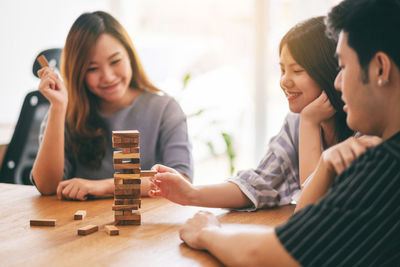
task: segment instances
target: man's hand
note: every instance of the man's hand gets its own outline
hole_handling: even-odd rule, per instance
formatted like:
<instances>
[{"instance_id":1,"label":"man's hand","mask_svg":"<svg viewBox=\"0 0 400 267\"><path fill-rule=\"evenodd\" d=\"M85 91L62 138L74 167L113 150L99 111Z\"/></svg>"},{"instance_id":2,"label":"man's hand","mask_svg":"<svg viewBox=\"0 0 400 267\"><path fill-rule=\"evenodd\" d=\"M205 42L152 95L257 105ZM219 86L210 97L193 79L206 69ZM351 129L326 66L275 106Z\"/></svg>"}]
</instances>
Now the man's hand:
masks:
<instances>
[{"instance_id":1,"label":"man's hand","mask_svg":"<svg viewBox=\"0 0 400 267\"><path fill-rule=\"evenodd\" d=\"M200 244L199 239L201 231L205 229L209 229L215 227L219 227L221 226L218 220L212 213L205 211L199 211L194 217L187 220L180 230L179 233L181 240L185 242L189 246L195 249L206 249Z\"/></svg>"},{"instance_id":2,"label":"man's hand","mask_svg":"<svg viewBox=\"0 0 400 267\"><path fill-rule=\"evenodd\" d=\"M344 170L348 168L352 162L362 154L369 148L377 145L382 142L381 138L373 136L363 136L359 138L350 137L343 142L338 144L323 152L322 157L322 161L328 169L328 171L336 175L341 174Z\"/></svg>"}]
</instances>

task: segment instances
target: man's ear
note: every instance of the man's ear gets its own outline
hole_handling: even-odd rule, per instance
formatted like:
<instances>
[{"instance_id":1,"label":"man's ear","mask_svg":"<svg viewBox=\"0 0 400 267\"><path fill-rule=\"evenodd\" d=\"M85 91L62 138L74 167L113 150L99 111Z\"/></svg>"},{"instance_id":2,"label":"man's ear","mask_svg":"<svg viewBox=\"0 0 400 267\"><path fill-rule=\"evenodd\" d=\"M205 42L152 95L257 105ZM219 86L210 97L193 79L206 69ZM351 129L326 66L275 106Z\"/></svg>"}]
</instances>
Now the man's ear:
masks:
<instances>
[{"instance_id":1,"label":"man's ear","mask_svg":"<svg viewBox=\"0 0 400 267\"><path fill-rule=\"evenodd\" d=\"M379 87L381 87L385 85L389 82L390 76L390 72L392 67L392 63L390 59L386 53L382 52L377 52L374 57L373 60L374 62L373 67L374 65L374 70L372 70L374 77L370 80L376 82Z\"/></svg>"}]
</instances>

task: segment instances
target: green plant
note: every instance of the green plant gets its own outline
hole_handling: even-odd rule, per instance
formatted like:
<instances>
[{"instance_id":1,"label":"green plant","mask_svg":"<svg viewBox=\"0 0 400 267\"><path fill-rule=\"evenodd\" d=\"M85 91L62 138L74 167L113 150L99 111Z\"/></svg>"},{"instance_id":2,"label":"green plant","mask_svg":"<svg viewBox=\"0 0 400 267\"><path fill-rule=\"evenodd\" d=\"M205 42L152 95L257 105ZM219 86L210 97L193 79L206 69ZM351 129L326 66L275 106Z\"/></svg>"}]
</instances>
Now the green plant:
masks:
<instances>
[{"instance_id":1,"label":"green plant","mask_svg":"<svg viewBox=\"0 0 400 267\"><path fill-rule=\"evenodd\" d=\"M234 161L236 157L236 154L233 145L233 138L231 134L225 132L221 132L220 135L222 138L224 142L225 146L225 152L229 159L230 175L233 175L235 170L235 166ZM208 109L202 108L191 114L187 114L188 119L200 116ZM216 156L217 156L217 154L215 150L214 144L212 141L208 140L207 142L206 140L206 145L209 149L211 155ZM183 80L182 91L186 89L191 77L190 73L189 73L184 76ZM215 126L215 121L211 123Z\"/></svg>"}]
</instances>

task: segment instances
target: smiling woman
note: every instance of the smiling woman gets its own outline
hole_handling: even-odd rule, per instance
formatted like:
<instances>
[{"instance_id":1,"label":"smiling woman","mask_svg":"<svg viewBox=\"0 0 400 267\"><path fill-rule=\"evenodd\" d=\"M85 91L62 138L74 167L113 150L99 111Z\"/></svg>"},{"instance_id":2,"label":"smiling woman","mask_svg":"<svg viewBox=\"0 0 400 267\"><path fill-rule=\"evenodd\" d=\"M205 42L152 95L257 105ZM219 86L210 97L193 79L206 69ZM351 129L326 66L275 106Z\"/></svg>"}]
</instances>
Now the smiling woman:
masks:
<instances>
[{"instance_id":1,"label":"smiling woman","mask_svg":"<svg viewBox=\"0 0 400 267\"><path fill-rule=\"evenodd\" d=\"M197 186L190 185L176 170L160 165L155 166L159 173L152 179L154 188L150 192L150 196L162 196L180 204L210 207L233 208L252 210L268 207L275 207L289 204L296 199L301 190L302 185L308 177L312 175L323 150L337 143L344 136L353 134L351 130L344 131L337 135L337 130L346 125L336 123L335 116L342 107L335 109L333 102L340 100L340 93L334 89L334 80L337 73L337 63L335 59L335 41L325 36L325 26L323 17L315 17L298 24L291 29L282 39L279 52L281 71L281 86L288 99L290 107L293 113L288 114L279 133L271 140L264 157L256 168L239 172L236 176L223 183Z\"/></svg>"},{"instance_id":2,"label":"smiling woman","mask_svg":"<svg viewBox=\"0 0 400 267\"><path fill-rule=\"evenodd\" d=\"M129 57L127 52L121 43L111 35L107 34L102 34L98 39L91 52L90 61L85 80L88 90L99 98L100 109L103 114L112 114L119 110L121 106L127 106L140 94L140 90L136 88L129 89L132 76L132 70L130 66Z\"/></svg>"},{"instance_id":3,"label":"smiling woman","mask_svg":"<svg viewBox=\"0 0 400 267\"><path fill-rule=\"evenodd\" d=\"M45 67L38 72L41 79L39 89L50 102L49 112L41 127L40 148L32 170L32 180L42 194L58 194L59 198L84 200L91 196L98 197L112 195L114 190L113 175L114 171L112 156L111 131L118 130L135 129L141 133L140 140L141 168L148 169L157 163L173 166L188 179L192 180L193 170L191 151L187 133L186 118L179 105L173 98L162 92L150 82L145 74L133 45L126 31L115 18L104 12L99 11L91 13L84 13L74 23L67 37L61 60L62 81L52 69ZM149 184L148 179L142 179L141 187L143 194L147 193Z\"/></svg>"}]
</instances>

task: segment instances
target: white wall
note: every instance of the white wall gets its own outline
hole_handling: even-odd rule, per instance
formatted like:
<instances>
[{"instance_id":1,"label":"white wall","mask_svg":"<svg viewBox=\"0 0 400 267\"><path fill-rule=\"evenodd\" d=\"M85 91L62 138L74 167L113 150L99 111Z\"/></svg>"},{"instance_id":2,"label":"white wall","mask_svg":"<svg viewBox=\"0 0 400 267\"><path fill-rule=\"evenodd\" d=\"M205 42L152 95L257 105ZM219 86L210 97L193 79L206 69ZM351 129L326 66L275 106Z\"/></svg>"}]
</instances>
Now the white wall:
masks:
<instances>
[{"instance_id":1,"label":"white wall","mask_svg":"<svg viewBox=\"0 0 400 267\"><path fill-rule=\"evenodd\" d=\"M72 0L68 1L52 0L16 0L8 1L0 0L0 36L1 36L0 49L0 128L9 128L16 123L23 100L27 92L36 89L39 82L37 78L33 76L32 69L33 62L37 54L42 50L55 47L62 47L69 29L74 21L81 13L100 9L108 11L112 13L113 2L119 2L108 0ZM0 132L0 139L2 143L7 142L10 137L7 131Z\"/></svg>"}]
</instances>

